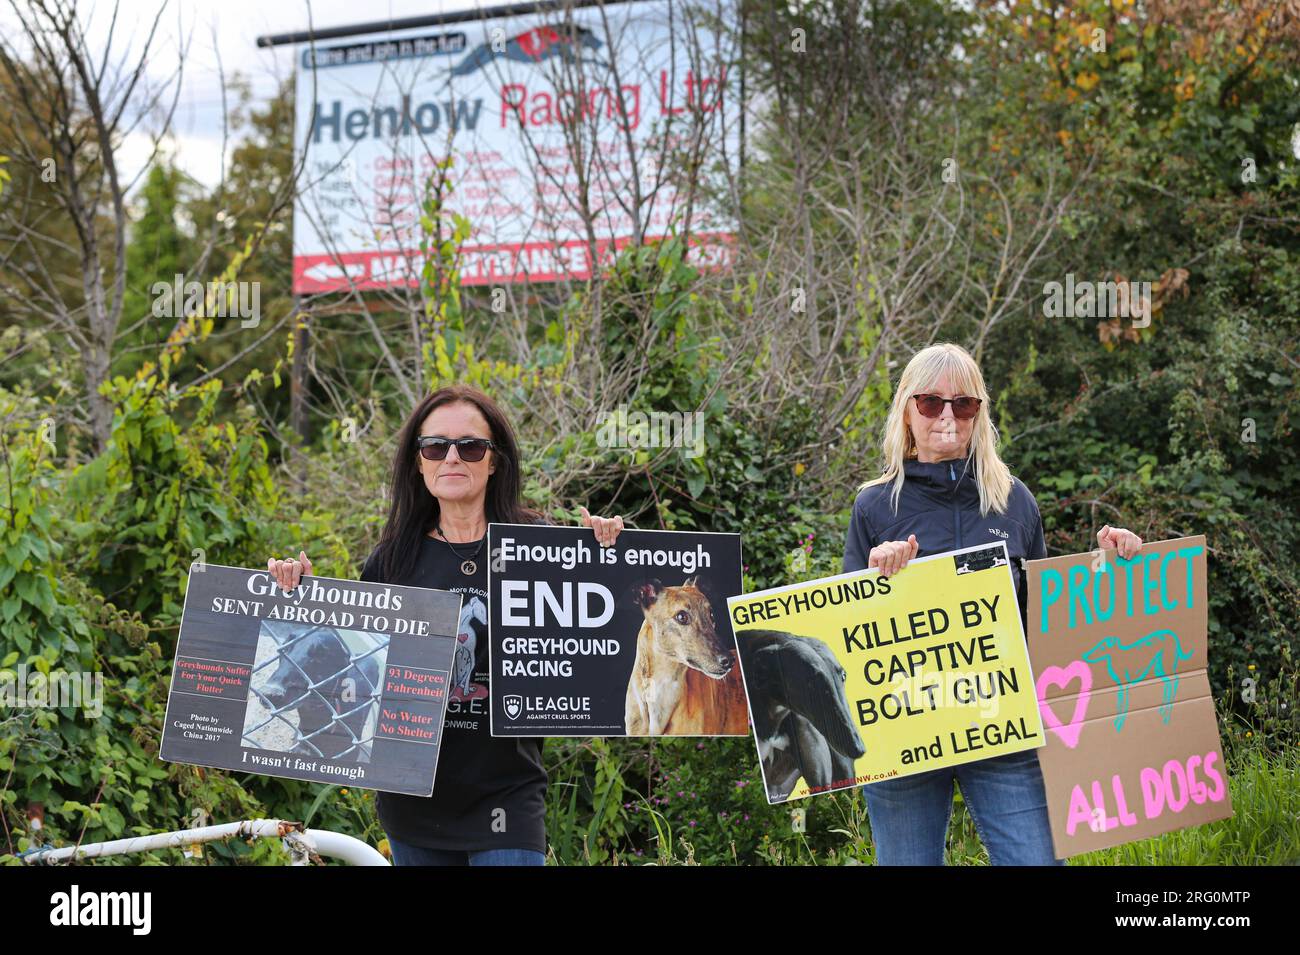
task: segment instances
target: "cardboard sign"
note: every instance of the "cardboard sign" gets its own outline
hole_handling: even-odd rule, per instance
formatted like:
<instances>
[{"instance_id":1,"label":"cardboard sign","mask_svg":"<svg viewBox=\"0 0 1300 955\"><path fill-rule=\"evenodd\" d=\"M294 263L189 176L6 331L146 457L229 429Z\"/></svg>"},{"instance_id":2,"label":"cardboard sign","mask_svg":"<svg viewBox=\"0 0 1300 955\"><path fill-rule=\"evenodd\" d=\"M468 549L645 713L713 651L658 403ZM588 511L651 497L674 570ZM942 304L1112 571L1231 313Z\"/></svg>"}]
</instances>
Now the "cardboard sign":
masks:
<instances>
[{"instance_id":1,"label":"cardboard sign","mask_svg":"<svg viewBox=\"0 0 1300 955\"><path fill-rule=\"evenodd\" d=\"M1068 857L1233 815L1207 671L1206 541L1204 535L1144 545L1131 562L1109 551L1026 562L1028 594L1027 625L1047 743L1040 755L1057 858Z\"/></svg>"},{"instance_id":2,"label":"cardboard sign","mask_svg":"<svg viewBox=\"0 0 1300 955\"><path fill-rule=\"evenodd\" d=\"M913 560L895 578L883 578L877 570L860 571L741 596L729 601L769 804L1042 746L1044 740L1005 544L998 542Z\"/></svg>"},{"instance_id":3,"label":"cardboard sign","mask_svg":"<svg viewBox=\"0 0 1300 955\"><path fill-rule=\"evenodd\" d=\"M495 736L692 736L747 735L748 726L745 702L725 600L741 590L741 538L735 534L623 530L612 548L598 546L590 529L491 523L489 530L491 732Z\"/></svg>"},{"instance_id":4,"label":"cardboard sign","mask_svg":"<svg viewBox=\"0 0 1300 955\"><path fill-rule=\"evenodd\" d=\"M283 592L266 571L197 564L191 568L175 658L160 753L163 760L304 780L426 796L432 793L455 648L460 595L442 591L310 576L291 592Z\"/></svg>"}]
</instances>

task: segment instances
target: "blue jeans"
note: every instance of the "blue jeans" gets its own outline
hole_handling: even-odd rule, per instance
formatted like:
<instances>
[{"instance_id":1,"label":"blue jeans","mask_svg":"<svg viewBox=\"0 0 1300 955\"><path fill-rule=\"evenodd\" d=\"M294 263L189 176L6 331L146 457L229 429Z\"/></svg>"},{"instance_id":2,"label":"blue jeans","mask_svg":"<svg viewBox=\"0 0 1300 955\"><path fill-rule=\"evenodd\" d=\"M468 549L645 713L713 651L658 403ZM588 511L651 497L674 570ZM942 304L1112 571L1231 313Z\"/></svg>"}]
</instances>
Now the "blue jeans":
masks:
<instances>
[{"instance_id":1,"label":"blue jeans","mask_svg":"<svg viewBox=\"0 0 1300 955\"><path fill-rule=\"evenodd\" d=\"M451 850L433 849L402 842L388 835L394 866L542 866L546 863L544 854L535 850L511 848L480 850Z\"/></svg>"},{"instance_id":2,"label":"blue jeans","mask_svg":"<svg viewBox=\"0 0 1300 955\"><path fill-rule=\"evenodd\" d=\"M980 837L993 865L1064 865L1054 854L1041 770L1035 749L863 785L878 863L882 865L943 865L947 828L952 810L954 777L958 783Z\"/></svg>"}]
</instances>

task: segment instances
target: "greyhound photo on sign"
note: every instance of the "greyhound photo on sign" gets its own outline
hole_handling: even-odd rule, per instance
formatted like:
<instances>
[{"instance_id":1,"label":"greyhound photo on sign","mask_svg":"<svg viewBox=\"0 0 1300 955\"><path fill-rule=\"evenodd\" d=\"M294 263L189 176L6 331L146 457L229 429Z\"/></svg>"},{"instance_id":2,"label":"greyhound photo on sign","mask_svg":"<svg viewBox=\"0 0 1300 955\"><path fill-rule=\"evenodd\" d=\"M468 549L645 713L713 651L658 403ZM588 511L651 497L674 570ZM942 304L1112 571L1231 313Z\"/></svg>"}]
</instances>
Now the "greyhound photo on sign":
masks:
<instances>
[{"instance_id":1,"label":"greyhound photo on sign","mask_svg":"<svg viewBox=\"0 0 1300 955\"><path fill-rule=\"evenodd\" d=\"M160 756L163 760L291 778L427 796L432 791L447 700L451 690L461 596L441 591L310 576L291 592L282 591L266 571L197 564L191 569L175 656Z\"/></svg>"},{"instance_id":2,"label":"greyhound photo on sign","mask_svg":"<svg viewBox=\"0 0 1300 955\"><path fill-rule=\"evenodd\" d=\"M1005 543L999 542L913 560L892 579L870 569L734 597L728 600L767 798L774 803L1038 747L1044 739Z\"/></svg>"},{"instance_id":3,"label":"greyhound photo on sign","mask_svg":"<svg viewBox=\"0 0 1300 955\"><path fill-rule=\"evenodd\" d=\"M746 704L724 601L741 590L741 540L735 534L624 530L613 547L596 548L582 529L549 526L493 524L489 527L493 736L743 736L748 732Z\"/></svg>"}]
</instances>

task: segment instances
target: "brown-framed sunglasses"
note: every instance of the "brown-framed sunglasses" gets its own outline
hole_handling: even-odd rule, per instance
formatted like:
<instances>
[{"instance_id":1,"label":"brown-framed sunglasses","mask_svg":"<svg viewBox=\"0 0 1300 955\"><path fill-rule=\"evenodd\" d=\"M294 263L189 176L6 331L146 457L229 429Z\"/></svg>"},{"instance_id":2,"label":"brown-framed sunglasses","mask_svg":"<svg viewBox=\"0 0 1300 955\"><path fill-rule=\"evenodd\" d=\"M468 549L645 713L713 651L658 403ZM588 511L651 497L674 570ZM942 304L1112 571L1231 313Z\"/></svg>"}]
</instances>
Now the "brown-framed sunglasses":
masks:
<instances>
[{"instance_id":1,"label":"brown-framed sunglasses","mask_svg":"<svg viewBox=\"0 0 1300 955\"><path fill-rule=\"evenodd\" d=\"M961 396L951 399L947 399L931 394L917 394L912 396L915 400L918 409L922 415L928 418L935 418L941 415L945 404L951 404L954 417L963 420L969 420L977 414L982 403L982 399L971 396Z\"/></svg>"},{"instance_id":2,"label":"brown-framed sunglasses","mask_svg":"<svg viewBox=\"0 0 1300 955\"><path fill-rule=\"evenodd\" d=\"M470 463L481 461L489 449L495 449L494 443L489 439L473 438L450 439L434 436L420 436L417 440L417 446L420 454L427 460L436 461L445 460L452 444L456 445L459 458L463 461Z\"/></svg>"}]
</instances>

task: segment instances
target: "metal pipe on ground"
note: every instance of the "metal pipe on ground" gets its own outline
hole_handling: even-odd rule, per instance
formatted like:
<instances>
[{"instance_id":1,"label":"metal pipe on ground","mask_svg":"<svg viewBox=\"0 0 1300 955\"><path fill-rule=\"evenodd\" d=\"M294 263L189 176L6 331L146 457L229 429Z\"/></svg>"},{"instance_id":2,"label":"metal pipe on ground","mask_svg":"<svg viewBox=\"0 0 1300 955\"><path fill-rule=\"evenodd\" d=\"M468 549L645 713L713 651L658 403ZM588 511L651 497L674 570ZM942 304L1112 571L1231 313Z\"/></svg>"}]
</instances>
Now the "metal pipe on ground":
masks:
<instances>
[{"instance_id":1,"label":"metal pipe on ground","mask_svg":"<svg viewBox=\"0 0 1300 955\"><path fill-rule=\"evenodd\" d=\"M279 838L285 840L296 864L309 864L312 855L337 858L350 865L371 866L386 866L390 863L373 847L351 836L326 830L303 829L300 823L269 819L257 819L58 849L46 848L32 850L20 856L26 864L56 864L168 848L183 848L198 843L212 842L229 838Z\"/></svg>"}]
</instances>

